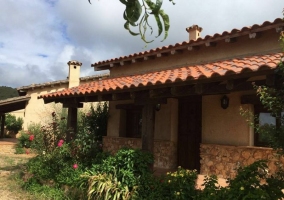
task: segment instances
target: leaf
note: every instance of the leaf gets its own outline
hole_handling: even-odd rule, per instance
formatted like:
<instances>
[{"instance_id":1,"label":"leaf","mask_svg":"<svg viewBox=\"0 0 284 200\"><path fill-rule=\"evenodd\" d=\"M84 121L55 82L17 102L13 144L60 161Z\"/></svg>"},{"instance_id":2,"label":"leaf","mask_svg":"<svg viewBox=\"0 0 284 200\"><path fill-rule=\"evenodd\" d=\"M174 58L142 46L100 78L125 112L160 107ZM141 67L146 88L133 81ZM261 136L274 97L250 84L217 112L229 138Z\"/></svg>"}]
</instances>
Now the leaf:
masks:
<instances>
[{"instance_id":1,"label":"leaf","mask_svg":"<svg viewBox=\"0 0 284 200\"><path fill-rule=\"evenodd\" d=\"M140 17L142 10L141 4L140 4L139 0L135 0L133 3L129 4L126 5L126 10L125 10L127 21L134 23L137 22Z\"/></svg>"},{"instance_id":2,"label":"leaf","mask_svg":"<svg viewBox=\"0 0 284 200\"><path fill-rule=\"evenodd\" d=\"M170 22L169 17L166 13L165 14L163 10L160 10L159 13L163 20L164 26L165 28L164 29L165 33L164 38L162 41L163 41L168 37L168 33L170 26Z\"/></svg>"},{"instance_id":3,"label":"leaf","mask_svg":"<svg viewBox=\"0 0 284 200\"><path fill-rule=\"evenodd\" d=\"M129 22L127 22L124 24L124 28L129 31L130 34L134 36L136 36L140 34L141 33L136 33L130 30L129 26Z\"/></svg>"},{"instance_id":4,"label":"leaf","mask_svg":"<svg viewBox=\"0 0 284 200\"><path fill-rule=\"evenodd\" d=\"M157 23L158 29L158 35L155 37L159 37L163 31L163 26L161 22L160 18L158 14L156 14L154 15Z\"/></svg>"},{"instance_id":5,"label":"leaf","mask_svg":"<svg viewBox=\"0 0 284 200\"><path fill-rule=\"evenodd\" d=\"M151 13L149 14L154 14L154 15L159 13L161 7L163 2L163 0L156 0L156 4L154 8L153 8Z\"/></svg>"}]
</instances>

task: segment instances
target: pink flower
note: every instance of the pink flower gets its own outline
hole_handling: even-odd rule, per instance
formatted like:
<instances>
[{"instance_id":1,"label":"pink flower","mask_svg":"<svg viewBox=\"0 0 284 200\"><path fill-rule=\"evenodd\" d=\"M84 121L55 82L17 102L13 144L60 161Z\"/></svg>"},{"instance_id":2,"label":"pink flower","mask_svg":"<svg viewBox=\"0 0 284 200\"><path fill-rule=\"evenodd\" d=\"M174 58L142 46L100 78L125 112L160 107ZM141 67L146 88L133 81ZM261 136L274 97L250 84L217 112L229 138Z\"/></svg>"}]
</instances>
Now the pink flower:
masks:
<instances>
[{"instance_id":1,"label":"pink flower","mask_svg":"<svg viewBox=\"0 0 284 200\"><path fill-rule=\"evenodd\" d=\"M34 139L34 135L30 135L29 138L30 141L33 141Z\"/></svg>"},{"instance_id":2,"label":"pink flower","mask_svg":"<svg viewBox=\"0 0 284 200\"><path fill-rule=\"evenodd\" d=\"M77 169L78 167L77 163L76 165L75 163L73 166L74 169Z\"/></svg>"},{"instance_id":3,"label":"pink flower","mask_svg":"<svg viewBox=\"0 0 284 200\"><path fill-rule=\"evenodd\" d=\"M60 139L62 140L58 140L60 141L58 142L63 144L64 142L64 140Z\"/></svg>"},{"instance_id":4,"label":"pink flower","mask_svg":"<svg viewBox=\"0 0 284 200\"><path fill-rule=\"evenodd\" d=\"M58 147L60 147L64 144L63 143L58 142Z\"/></svg>"}]
</instances>

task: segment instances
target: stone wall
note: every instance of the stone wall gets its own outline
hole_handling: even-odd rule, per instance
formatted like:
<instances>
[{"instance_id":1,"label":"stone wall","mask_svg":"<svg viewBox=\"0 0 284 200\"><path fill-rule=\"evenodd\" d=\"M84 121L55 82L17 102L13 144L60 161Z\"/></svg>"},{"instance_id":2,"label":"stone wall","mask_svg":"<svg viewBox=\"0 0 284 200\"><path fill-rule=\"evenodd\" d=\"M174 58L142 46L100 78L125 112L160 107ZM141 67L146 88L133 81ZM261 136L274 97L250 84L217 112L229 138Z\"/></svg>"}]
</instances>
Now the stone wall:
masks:
<instances>
[{"instance_id":1,"label":"stone wall","mask_svg":"<svg viewBox=\"0 0 284 200\"><path fill-rule=\"evenodd\" d=\"M233 178L236 174L236 169L240 166L246 166L258 160L264 159L269 161L268 162L269 173L274 173L277 169L277 165L283 166L284 162L284 157L279 155L274 151L270 148L257 147L249 146L231 146L208 144L201 144L200 148L201 154L201 174L208 175L214 174L221 178Z\"/></svg>"},{"instance_id":2,"label":"stone wall","mask_svg":"<svg viewBox=\"0 0 284 200\"><path fill-rule=\"evenodd\" d=\"M168 169L172 169L176 168L177 164L177 149L176 144L170 141L156 140L154 142L154 166L155 168ZM103 149L104 151L108 151L112 153L116 152L123 147L136 148L137 148L141 149L142 145L141 139L137 138L133 138L113 137L104 137L103 140Z\"/></svg>"}]
</instances>

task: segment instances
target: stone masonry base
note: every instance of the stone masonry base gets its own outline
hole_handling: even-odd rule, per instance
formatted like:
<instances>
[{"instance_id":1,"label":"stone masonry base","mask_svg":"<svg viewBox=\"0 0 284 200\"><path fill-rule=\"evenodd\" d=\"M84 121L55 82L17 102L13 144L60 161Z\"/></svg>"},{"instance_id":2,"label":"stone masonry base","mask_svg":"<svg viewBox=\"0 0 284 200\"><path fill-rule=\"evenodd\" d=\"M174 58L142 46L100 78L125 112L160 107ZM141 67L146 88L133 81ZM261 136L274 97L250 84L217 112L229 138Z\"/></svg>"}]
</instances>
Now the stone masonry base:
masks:
<instances>
[{"instance_id":1,"label":"stone masonry base","mask_svg":"<svg viewBox=\"0 0 284 200\"><path fill-rule=\"evenodd\" d=\"M155 140L154 143L154 166L155 168L166 169L170 170L176 168L177 166L177 150L176 144L170 141ZM111 137L104 137L103 140L103 147L104 151L108 151L112 153L116 152L123 147L127 147L137 149L137 148L141 149L142 143L140 138L133 138Z\"/></svg>"},{"instance_id":2,"label":"stone masonry base","mask_svg":"<svg viewBox=\"0 0 284 200\"><path fill-rule=\"evenodd\" d=\"M270 148L266 148L249 146L230 146L210 144L201 144L200 148L201 154L201 174L206 175L212 175L212 174L216 175L220 178L233 178L236 174L236 169L241 166L245 166L249 165L258 160L268 160L269 173L274 174L272 173L276 172L279 166L283 166L284 162L284 157L277 154L274 150Z\"/></svg>"}]
</instances>

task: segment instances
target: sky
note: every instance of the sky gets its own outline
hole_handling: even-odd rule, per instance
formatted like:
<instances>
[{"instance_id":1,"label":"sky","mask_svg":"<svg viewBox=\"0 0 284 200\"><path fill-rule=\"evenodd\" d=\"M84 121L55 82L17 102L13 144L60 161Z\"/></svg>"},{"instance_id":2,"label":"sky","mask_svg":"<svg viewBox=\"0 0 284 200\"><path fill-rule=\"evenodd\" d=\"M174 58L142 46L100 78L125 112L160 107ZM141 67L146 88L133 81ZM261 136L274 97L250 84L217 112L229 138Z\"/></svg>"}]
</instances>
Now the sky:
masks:
<instances>
[{"instance_id":1,"label":"sky","mask_svg":"<svg viewBox=\"0 0 284 200\"><path fill-rule=\"evenodd\" d=\"M277 18L283 18L282 11L284 7L284 0L236 0L232 1L224 0L174 0L176 4L172 5L168 0L164 0L163 9L169 16L171 25L168 38L161 43L162 37L157 38L154 42L146 46L139 36L131 36L124 28L123 12L126 7L117 0L92 0L91 6L87 0L39 0L35 1L27 0L0 0L0 86L18 87L58 80L64 80L68 75L68 68L67 61L76 60L83 63L81 70L81 76L89 76L104 72L95 72L91 65L96 62L127 55L163 46L172 45L188 40L188 34L184 28L196 24L204 28L200 36L212 35L237 28L238 29L255 24L261 24L265 21L273 21ZM157 33L154 20L152 25L154 29L153 38Z\"/></svg>"}]
</instances>

